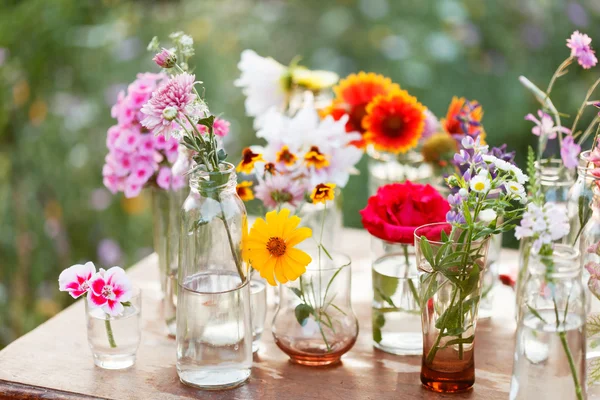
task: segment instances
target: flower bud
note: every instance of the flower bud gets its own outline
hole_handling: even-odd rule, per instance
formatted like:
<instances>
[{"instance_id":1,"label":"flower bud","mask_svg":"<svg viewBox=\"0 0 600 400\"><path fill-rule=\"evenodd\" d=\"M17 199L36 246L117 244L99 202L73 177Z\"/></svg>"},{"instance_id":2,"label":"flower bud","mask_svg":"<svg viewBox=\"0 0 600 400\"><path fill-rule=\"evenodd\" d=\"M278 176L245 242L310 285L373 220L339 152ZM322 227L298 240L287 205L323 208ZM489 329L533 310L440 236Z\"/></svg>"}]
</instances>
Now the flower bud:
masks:
<instances>
[{"instance_id":1,"label":"flower bud","mask_svg":"<svg viewBox=\"0 0 600 400\"><path fill-rule=\"evenodd\" d=\"M166 107L163 111L163 118L167 120L168 121L173 121L176 117L177 119L178 111L175 107L174 107Z\"/></svg>"},{"instance_id":2,"label":"flower bud","mask_svg":"<svg viewBox=\"0 0 600 400\"><path fill-rule=\"evenodd\" d=\"M460 186L457 178L453 175L452 175L445 179L448 185L451 188Z\"/></svg>"},{"instance_id":3,"label":"flower bud","mask_svg":"<svg viewBox=\"0 0 600 400\"><path fill-rule=\"evenodd\" d=\"M167 49L163 48L160 52L156 54L153 60L159 67L168 69L173 67L176 65L177 59L176 54L171 52Z\"/></svg>"}]
</instances>

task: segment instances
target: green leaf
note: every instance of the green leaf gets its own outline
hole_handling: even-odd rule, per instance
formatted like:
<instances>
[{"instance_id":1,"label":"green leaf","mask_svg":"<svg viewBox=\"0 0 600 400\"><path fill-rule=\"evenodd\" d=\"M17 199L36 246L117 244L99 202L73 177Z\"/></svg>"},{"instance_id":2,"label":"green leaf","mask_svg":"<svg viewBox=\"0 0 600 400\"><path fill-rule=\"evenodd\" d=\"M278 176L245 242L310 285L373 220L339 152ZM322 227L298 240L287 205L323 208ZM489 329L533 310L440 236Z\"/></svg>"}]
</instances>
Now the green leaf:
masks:
<instances>
[{"instance_id":1,"label":"green leaf","mask_svg":"<svg viewBox=\"0 0 600 400\"><path fill-rule=\"evenodd\" d=\"M217 153L218 160L220 161L220 162L225 160L226 159L228 155L225 151L224 149L219 149Z\"/></svg>"},{"instance_id":2,"label":"green leaf","mask_svg":"<svg viewBox=\"0 0 600 400\"><path fill-rule=\"evenodd\" d=\"M304 298L303 293L300 289L294 287L290 287L290 289L298 298L302 299Z\"/></svg>"},{"instance_id":3,"label":"green leaf","mask_svg":"<svg viewBox=\"0 0 600 400\"><path fill-rule=\"evenodd\" d=\"M460 344L468 344L473 343L474 339L474 335L472 335L466 338L459 338L448 341L441 349Z\"/></svg>"},{"instance_id":4,"label":"green leaf","mask_svg":"<svg viewBox=\"0 0 600 400\"><path fill-rule=\"evenodd\" d=\"M434 268L435 262L433 257L433 253L432 249L428 240L425 236L421 236L421 244L420 242L421 251L426 260L428 261L432 268Z\"/></svg>"},{"instance_id":5,"label":"green leaf","mask_svg":"<svg viewBox=\"0 0 600 400\"><path fill-rule=\"evenodd\" d=\"M587 368L588 379L587 381L588 385L593 385L599 382L600 382L600 358L595 358L590 361Z\"/></svg>"},{"instance_id":6,"label":"green leaf","mask_svg":"<svg viewBox=\"0 0 600 400\"><path fill-rule=\"evenodd\" d=\"M449 238L445 230L443 228L441 231L441 241L444 242L448 242L449 240Z\"/></svg>"},{"instance_id":7,"label":"green leaf","mask_svg":"<svg viewBox=\"0 0 600 400\"><path fill-rule=\"evenodd\" d=\"M425 308L428 301L436 292L438 288L437 277L437 272L432 272L434 273L423 275L421 277L421 288L425 289L421 291L420 298L421 302L420 306L422 310Z\"/></svg>"},{"instance_id":8,"label":"green leaf","mask_svg":"<svg viewBox=\"0 0 600 400\"><path fill-rule=\"evenodd\" d=\"M600 313L594 313L596 314L592 314L587 318L586 325L586 333L588 338L592 338L600 333Z\"/></svg>"},{"instance_id":9,"label":"green leaf","mask_svg":"<svg viewBox=\"0 0 600 400\"><path fill-rule=\"evenodd\" d=\"M300 325L304 326L306 323L307 318L313 313L314 313L314 309L310 306L306 304L302 303L295 308L295 314L296 318Z\"/></svg>"},{"instance_id":10,"label":"green leaf","mask_svg":"<svg viewBox=\"0 0 600 400\"><path fill-rule=\"evenodd\" d=\"M373 310L372 318L373 326L373 339L376 343L380 343L382 339L382 334L381 329L385 324L385 319L384 315L376 310Z\"/></svg>"},{"instance_id":11,"label":"green leaf","mask_svg":"<svg viewBox=\"0 0 600 400\"><path fill-rule=\"evenodd\" d=\"M547 324L547 321L539 314L540 313L528 304L527 306L531 313L537 318L542 321L542 322Z\"/></svg>"},{"instance_id":12,"label":"green leaf","mask_svg":"<svg viewBox=\"0 0 600 400\"><path fill-rule=\"evenodd\" d=\"M382 292L379 288L375 288L375 297L377 301L377 297L381 298L382 299L392 307L397 308L390 296L389 296Z\"/></svg>"},{"instance_id":13,"label":"green leaf","mask_svg":"<svg viewBox=\"0 0 600 400\"><path fill-rule=\"evenodd\" d=\"M373 273L373 277L374 297L377 302L385 301L393 307L395 307L391 298L395 293L398 287L399 283L399 279L394 277L390 277L385 275L379 274L374 271Z\"/></svg>"},{"instance_id":14,"label":"green leaf","mask_svg":"<svg viewBox=\"0 0 600 400\"><path fill-rule=\"evenodd\" d=\"M463 281L461 287L462 291L461 295L461 299L464 299L472 293L477 287L479 281L480 273L480 268L477 263L473 263L471 270L467 279Z\"/></svg>"},{"instance_id":15,"label":"green leaf","mask_svg":"<svg viewBox=\"0 0 600 400\"><path fill-rule=\"evenodd\" d=\"M330 260L333 261L333 258L332 257L325 247L321 244L319 244L319 246L325 253Z\"/></svg>"},{"instance_id":16,"label":"green leaf","mask_svg":"<svg viewBox=\"0 0 600 400\"><path fill-rule=\"evenodd\" d=\"M121 302L121 304L125 307L129 307L131 306L131 302L129 301L125 301L127 302Z\"/></svg>"},{"instance_id":17,"label":"green leaf","mask_svg":"<svg viewBox=\"0 0 600 400\"><path fill-rule=\"evenodd\" d=\"M212 132L215 116L214 115L210 115L209 117L203 118L198 121L198 124L206 126L208 128L209 132Z\"/></svg>"},{"instance_id":18,"label":"green leaf","mask_svg":"<svg viewBox=\"0 0 600 400\"><path fill-rule=\"evenodd\" d=\"M590 200L587 195L587 189L583 194L579 196L578 203L578 213L580 225L581 229L586 225L592 214L592 210L590 206Z\"/></svg>"}]
</instances>

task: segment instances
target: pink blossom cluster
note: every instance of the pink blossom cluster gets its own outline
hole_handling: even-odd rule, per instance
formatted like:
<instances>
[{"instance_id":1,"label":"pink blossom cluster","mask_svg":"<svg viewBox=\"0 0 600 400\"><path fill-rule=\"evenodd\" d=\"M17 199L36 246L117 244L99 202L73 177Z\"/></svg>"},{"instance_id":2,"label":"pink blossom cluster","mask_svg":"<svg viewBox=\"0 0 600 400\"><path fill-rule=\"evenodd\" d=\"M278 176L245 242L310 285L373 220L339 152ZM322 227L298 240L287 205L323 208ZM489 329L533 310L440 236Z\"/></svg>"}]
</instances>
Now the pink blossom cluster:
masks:
<instances>
[{"instance_id":1,"label":"pink blossom cluster","mask_svg":"<svg viewBox=\"0 0 600 400\"><path fill-rule=\"evenodd\" d=\"M592 40L587 34L583 34L576 30L567 41L567 46L571 51L571 57L576 57L579 63L584 69L588 69L596 65L598 61L595 55L595 53L591 46L591 42Z\"/></svg>"},{"instance_id":2,"label":"pink blossom cluster","mask_svg":"<svg viewBox=\"0 0 600 400\"><path fill-rule=\"evenodd\" d=\"M184 177L172 174L171 167L178 157L178 141L174 138L166 139L161 135L155 136L142 126L141 121L144 117L141 111L142 107L149 101L153 93L167 77L165 74L139 73L137 79L127 87L127 93L123 92L119 94L117 102L112 108L111 115L117 119L117 124L109 128L107 134L107 145L109 152L106 157L103 169L103 183L114 194L121 191L128 198L136 197L147 184L154 184L165 190L178 190L185 185Z\"/></svg>"},{"instance_id":3,"label":"pink blossom cluster","mask_svg":"<svg viewBox=\"0 0 600 400\"><path fill-rule=\"evenodd\" d=\"M87 294L88 302L90 306L100 308L106 313L112 316L120 315L124 309L123 303L127 303L132 297L133 290L131 282L123 269L119 267L113 267L107 270L101 268L97 273L95 265L91 261L84 264L76 264L62 271L59 277L59 290L68 292L75 299Z\"/></svg>"}]
</instances>

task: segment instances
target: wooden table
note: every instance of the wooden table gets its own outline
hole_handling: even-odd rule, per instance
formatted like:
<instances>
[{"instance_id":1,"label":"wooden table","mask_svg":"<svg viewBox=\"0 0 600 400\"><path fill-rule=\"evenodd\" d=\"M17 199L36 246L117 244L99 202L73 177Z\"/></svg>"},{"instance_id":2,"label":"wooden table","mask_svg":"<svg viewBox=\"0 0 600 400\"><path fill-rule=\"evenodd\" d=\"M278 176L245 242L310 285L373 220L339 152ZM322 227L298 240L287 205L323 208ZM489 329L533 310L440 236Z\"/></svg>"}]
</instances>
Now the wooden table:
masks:
<instances>
[{"instance_id":1,"label":"wooden table","mask_svg":"<svg viewBox=\"0 0 600 400\"><path fill-rule=\"evenodd\" d=\"M290 363L286 355L277 348L267 326L261 348L255 356L251 379L245 385L229 391L205 392L185 386L179 382L175 367L175 341L166 336L160 312L160 301L156 256L152 255L138 263L129 270L133 280L143 289L143 333L136 366L124 371L110 371L95 367L87 344L84 309L84 304L79 301L42 325L14 342L0 352L0 399L113 399L117 400L194 399L286 399L448 399L506 399L510 388L515 324L514 319L514 298L510 289L500 286L496 292L493 319L478 323L476 350L476 383L472 391L458 395L440 395L424 389L419 382L420 356L396 356L376 350L372 347L370 305L372 293L368 234L362 230L346 229L341 250L352 256L353 282L353 305L360 322L360 335L354 348L343 357L343 362L335 366L315 368L301 366ZM501 262L503 268L514 265L517 255L515 251L504 250ZM274 313L270 308L267 323Z\"/></svg>"}]
</instances>

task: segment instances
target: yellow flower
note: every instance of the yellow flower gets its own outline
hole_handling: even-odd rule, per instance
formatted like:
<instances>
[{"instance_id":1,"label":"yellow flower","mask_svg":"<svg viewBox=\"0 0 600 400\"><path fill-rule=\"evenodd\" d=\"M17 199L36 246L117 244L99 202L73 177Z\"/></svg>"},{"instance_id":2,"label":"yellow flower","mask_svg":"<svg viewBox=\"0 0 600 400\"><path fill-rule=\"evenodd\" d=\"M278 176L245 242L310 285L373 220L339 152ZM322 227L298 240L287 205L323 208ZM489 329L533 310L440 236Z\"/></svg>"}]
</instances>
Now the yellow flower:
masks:
<instances>
[{"instance_id":1,"label":"yellow flower","mask_svg":"<svg viewBox=\"0 0 600 400\"><path fill-rule=\"evenodd\" d=\"M281 148L281 150L277 153L276 158L277 162L279 162L283 163L287 166L289 167L294 165L297 159L296 155L292 153L287 145L286 145Z\"/></svg>"},{"instance_id":2,"label":"yellow flower","mask_svg":"<svg viewBox=\"0 0 600 400\"><path fill-rule=\"evenodd\" d=\"M238 165L236 169L237 172L241 172L247 174L252 173L255 163L260 161L264 161L262 155L254 153L250 148L245 148L242 153L242 159Z\"/></svg>"},{"instance_id":3,"label":"yellow flower","mask_svg":"<svg viewBox=\"0 0 600 400\"><path fill-rule=\"evenodd\" d=\"M331 87L337 83L339 79L339 76L333 72L322 70L309 70L305 68L300 67L296 68L293 68L291 72L293 82L310 90L317 91Z\"/></svg>"},{"instance_id":4,"label":"yellow flower","mask_svg":"<svg viewBox=\"0 0 600 400\"><path fill-rule=\"evenodd\" d=\"M312 236L312 229L305 227L297 228L302 220L297 216L290 216L290 210L284 208L280 211L271 211L266 214L266 221L261 218L256 220L243 244L243 254L246 260L255 270L259 271L261 276L274 286L279 282L284 283L295 280L306 271L306 267L312 260L308 254L294 247L306 239Z\"/></svg>"},{"instance_id":5,"label":"yellow flower","mask_svg":"<svg viewBox=\"0 0 600 400\"><path fill-rule=\"evenodd\" d=\"M305 154L304 159L305 163L307 167L313 167L316 169L320 169L329 166L329 161L326 156L320 152L318 146L312 146L309 151Z\"/></svg>"},{"instance_id":6,"label":"yellow flower","mask_svg":"<svg viewBox=\"0 0 600 400\"><path fill-rule=\"evenodd\" d=\"M311 195L311 199L313 203L325 203L329 200L333 200L335 196L334 191L336 185L332 183L322 184L317 185L313 190Z\"/></svg>"},{"instance_id":7,"label":"yellow flower","mask_svg":"<svg viewBox=\"0 0 600 400\"><path fill-rule=\"evenodd\" d=\"M249 188L254 184L250 181L243 181L239 183L238 183L236 187L236 191L241 200L246 202L254 199L254 195L251 189Z\"/></svg>"}]
</instances>

